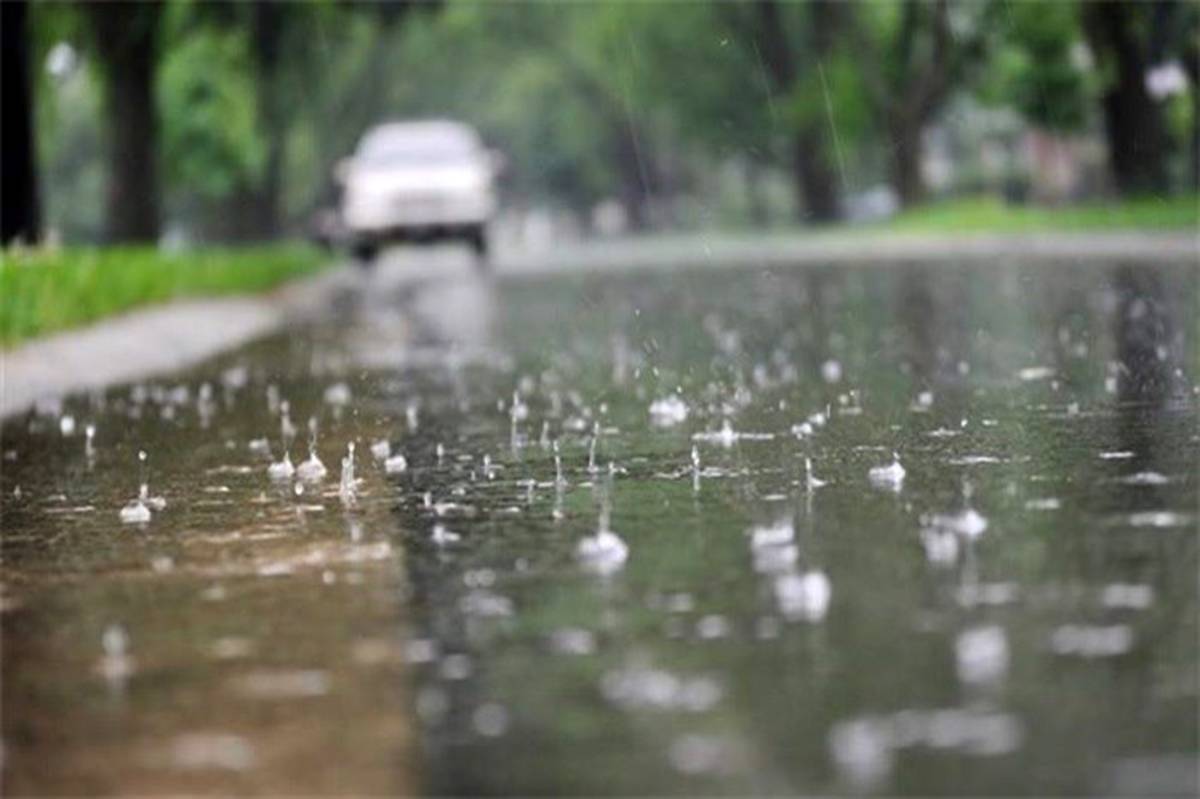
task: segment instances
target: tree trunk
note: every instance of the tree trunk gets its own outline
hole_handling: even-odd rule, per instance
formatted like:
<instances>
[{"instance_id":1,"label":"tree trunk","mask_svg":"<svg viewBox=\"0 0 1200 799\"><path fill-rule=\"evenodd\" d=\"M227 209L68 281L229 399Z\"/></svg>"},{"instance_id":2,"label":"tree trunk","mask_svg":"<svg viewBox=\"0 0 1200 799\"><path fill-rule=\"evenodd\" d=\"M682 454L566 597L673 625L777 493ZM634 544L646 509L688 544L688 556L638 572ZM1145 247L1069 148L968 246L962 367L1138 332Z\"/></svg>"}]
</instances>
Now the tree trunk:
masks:
<instances>
[{"instance_id":1,"label":"tree trunk","mask_svg":"<svg viewBox=\"0 0 1200 799\"><path fill-rule=\"evenodd\" d=\"M1190 134L1190 185L1193 190L1200 190L1200 46L1193 37L1183 50L1181 59L1190 83L1189 89L1192 106L1192 124Z\"/></svg>"},{"instance_id":2,"label":"tree trunk","mask_svg":"<svg viewBox=\"0 0 1200 799\"><path fill-rule=\"evenodd\" d=\"M742 172L747 208L748 219L752 227L756 229L765 229L771 226L771 217L767 200L763 191L763 179L761 166L752 160L746 160Z\"/></svg>"},{"instance_id":3,"label":"tree trunk","mask_svg":"<svg viewBox=\"0 0 1200 799\"><path fill-rule=\"evenodd\" d=\"M0 48L2 89L3 143L0 147L0 184L2 191L0 202L0 247L16 239L28 243L37 242L41 231L36 165L36 151L33 134L33 104L28 45L30 38L27 20L28 5L22 1L0 3Z\"/></svg>"},{"instance_id":4,"label":"tree trunk","mask_svg":"<svg viewBox=\"0 0 1200 799\"><path fill-rule=\"evenodd\" d=\"M1107 89L1101 99L1112 174L1118 190L1123 194L1159 193L1167 190L1168 178L1166 166L1167 144L1161 110L1145 88L1147 62L1143 48L1135 38L1136 25L1133 14L1140 10L1126 3L1096 2L1083 5L1085 30L1092 47L1101 57L1112 58L1116 81Z\"/></svg>"},{"instance_id":5,"label":"tree trunk","mask_svg":"<svg viewBox=\"0 0 1200 799\"><path fill-rule=\"evenodd\" d=\"M278 78L283 26L282 16L289 11L277 2L259 2L253 4L252 29L253 53L256 70L256 94L263 135L267 145L267 155L263 174L255 190L254 216L252 238L270 239L278 236L281 228L280 207L286 128L284 100Z\"/></svg>"},{"instance_id":6,"label":"tree trunk","mask_svg":"<svg viewBox=\"0 0 1200 799\"><path fill-rule=\"evenodd\" d=\"M828 160L825 144L826 139L822 122L803 124L793 139L793 165L801 216L808 221L828 222L840 217L840 187ZM758 0L756 20L758 47L775 90L786 97L794 91L799 77L799 70L792 43L788 37L781 9L777 0ZM828 2L818 1L808 5L811 15L810 24L813 32L812 61L818 61L825 56L832 44L837 23L836 8Z\"/></svg>"},{"instance_id":7,"label":"tree trunk","mask_svg":"<svg viewBox=\"0 0 1200 799\"><path fill-rule=\"evenodd\" d=\"M620 178L621 201L626 210L629 227L632 231L644 231L650 227L649 201L651 194L655 189L657 172L631 121L619 118L613 118L616 157Z\"/></svg>"},{"instance_id":8,"label":"tree trunk","mask_svg":"<svg viewBox=\"0 0 1200 799\"><path fill-rule=\"evenodd\" d=\"M891 155L891 184L902 207L909 207L919 202L923 198L924 190L920 169L921 147L921 124L913 125L902 121L891 125L892 148Z\"/></svg>"},{"instance_id":9,"label":"tree trunk","mask_svg":"<svg viewBox=\"0 0 1200 799\"><path fill-rule=\"evenodd\" d=\"M824 137L811 131L801 131L794 140L794 163L799 195L804 199L801 214L803 220L822 223L836 221L841 215L840 193L837 178L824 153Z\"/></svg>"},{"instance_id":10,"label":"tree trunk","mask_svg":"<svg viewBox=\"0 0 1200 799\"><path fill-rule=\"evenodd\" d=\"M103 63L109 153L108 200L108 239L112 242L156 242L160 231L160 211L158 169L158 125L155 88L161 6L157 3L126 3L110 2L85 5L90 14L98 52Z\"/></svg>"}]
</instances>

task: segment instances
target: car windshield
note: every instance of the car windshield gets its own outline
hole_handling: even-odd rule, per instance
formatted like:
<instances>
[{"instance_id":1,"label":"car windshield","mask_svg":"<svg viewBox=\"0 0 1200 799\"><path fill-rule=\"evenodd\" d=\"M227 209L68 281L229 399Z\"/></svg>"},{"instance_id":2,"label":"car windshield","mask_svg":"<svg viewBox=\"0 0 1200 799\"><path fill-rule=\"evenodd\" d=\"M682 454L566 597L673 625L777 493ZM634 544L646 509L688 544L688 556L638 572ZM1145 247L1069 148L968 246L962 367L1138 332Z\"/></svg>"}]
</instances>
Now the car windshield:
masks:
<instances>
[{"instance_id":1,"label":"car windshield","mask_svg":"<svg viewBox=\"0 0 1200 799\"><path fill-rule=\"evenodd\" d=\"M360 146L359 159L364 163L374 166L397 166L459 163L470 160L475 149L469 136L458 131L442 131L427 133L380 131L368 136Z\"/></svg>"}]
</instances>

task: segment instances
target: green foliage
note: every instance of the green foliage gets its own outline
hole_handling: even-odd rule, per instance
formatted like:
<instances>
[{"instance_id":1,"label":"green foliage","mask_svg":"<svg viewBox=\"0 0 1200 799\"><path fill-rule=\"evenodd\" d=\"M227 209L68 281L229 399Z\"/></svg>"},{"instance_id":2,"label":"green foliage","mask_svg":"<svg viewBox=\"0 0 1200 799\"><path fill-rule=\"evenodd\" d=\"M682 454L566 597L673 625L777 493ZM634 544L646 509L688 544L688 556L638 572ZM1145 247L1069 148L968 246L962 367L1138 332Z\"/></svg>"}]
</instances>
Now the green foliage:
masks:
<instances>
[{"instance_id":1,"label":"green foliage","mask_svg":"<svg viewBox=\"0 0 1200 799\"><path fill-rule=\"evenodd\" d=\"M1082 61L1082 40L1077 6L1060 2L1026 2L1009 4L1006 16L1005 45L996 58L998 79L989 88L994 99L1012 103L1031 122L1046 129L1065 132L1081 130L1086 123L1090 104L1094 101L1095 87L1090 83Z\"/></svg>"},{"instance_id":2,"label":"green foliage","mask_svg":"<svg viewBox=\"0 0 1200 799\"><path fill-rule=\"evenodd\" d=\"M209 249L192 252L166 253L144 247L119 247L87 249L9 251L0 254L0 344L10 345L24 339L91 322L142 305L185 297L212 296L263 291L295 277L313 273L330 262L328 256L310 247L294 244L232 249Z\"/></svg>"},{"instance_id":3,"label":"green foliage","mask_svg":"<svg viewBox=\"0 0 1200 799\"><path fill-rule=\"evenodd\" d=\"M955 119L956 99L975 95L994 108L1016 109L1026 122L1055 131L1103 135L1095 105L1106 65L1087 65L1078 3L950 0L943 18L938 3L885 0L826 6L780 2L779 11L794 58L794 81L783 89L768 68L757 5L747 3L685 2L498 3L452 0L434 6L374 5L321 0L279 6L274 49L264 48L253 5L174 0L163 12L158 86L165 207L173 226L195 239L229 234L265 195L276 196L292 230L337 196L332 171L367 127L389 118L454 117L476 125L511 164L503 182L511 205L562 205L581 212L644 181L683 210L733 207L727 195L764 196L753 184L794 189L792 168L798 131L847 191L876 185L891 175L898 141L933 123L966 128L979 120ZM56 80L39 68L37 125L49 223L69 241L97 240L101 232L107 171L101 94L87 16L70 4L35 4L35 63L57 42L72 42L81 59L77 70ZM1174 98L1167 109L1171 135L1182 144L1194 122L1190 98ZM1194 29L1197 11L1189 5L1180 18Z\"/></svg>"},{"instance_id":4,"label":"green foliage","mask_svg":"<svg viewBox=\"0 0 1200 799\"><path fill-rule=\"evenodd\" d=\"M168 180L203 198L220 199L258 180L265 161L266 147L258 128L254 89L244 33L234 30L201 29L191 32L165 54L159 78L158 93L163 133L163 162Z\"/></svg>"},{"instance_id":5,"label":"green foliage","mask_svg":"<svg viewBox=\"0 0 1200 799\"><path fill-rule=\"evenodd\" d=\"M993 197L957 198L906 211L883 225L888 229L918 233L1015 232L1132 229L1161 230L1195 230L1200 224L1200 195L1193 194L1161 199L1134 199L1111 203L1089 203L1062 207L1022 206L1009 205Z\"/></svg>"}]
</instances>

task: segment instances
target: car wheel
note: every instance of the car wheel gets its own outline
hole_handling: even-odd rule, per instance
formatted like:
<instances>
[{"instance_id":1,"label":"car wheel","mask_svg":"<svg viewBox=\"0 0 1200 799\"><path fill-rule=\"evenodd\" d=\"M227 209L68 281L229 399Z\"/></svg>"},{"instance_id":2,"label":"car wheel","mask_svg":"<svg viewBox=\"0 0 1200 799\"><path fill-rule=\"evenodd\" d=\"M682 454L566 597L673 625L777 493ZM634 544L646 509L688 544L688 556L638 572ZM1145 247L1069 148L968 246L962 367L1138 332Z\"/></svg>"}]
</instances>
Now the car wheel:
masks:
<instances>
[{"instance_id":1,"label":"car wheel","mask_svg":"<svg viewBox=\"0 0 1200 799\"><path fill-rule=\"evenodd\" d=\"M378 243L368 240L356 241L352 246L352 253L354 258L362 268L371 268L378 253Z\"/></svg>"},{"instance_id":2,"label":"car wheel","mask_svg":"<svg viewBox=\"0 0 1200 799\"><path fill-rule=\"evenodd\" d=\"M481 225L470 229L466 235L467 240L476 257L477 264L481 269L487 268L489 251L488 241L485 228Z\"/></svg>"}]
</instances>

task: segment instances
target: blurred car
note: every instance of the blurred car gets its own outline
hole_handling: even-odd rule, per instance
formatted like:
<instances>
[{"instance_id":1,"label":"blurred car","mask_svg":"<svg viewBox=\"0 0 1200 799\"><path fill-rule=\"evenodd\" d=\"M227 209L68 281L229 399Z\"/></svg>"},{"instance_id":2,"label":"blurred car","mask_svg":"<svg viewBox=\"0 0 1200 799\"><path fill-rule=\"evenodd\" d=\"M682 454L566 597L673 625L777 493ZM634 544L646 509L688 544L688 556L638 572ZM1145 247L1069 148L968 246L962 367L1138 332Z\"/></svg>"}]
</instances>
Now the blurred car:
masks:
<instances>
[{"instance_id":1,"label":"blurred car","mask_svg":"<svg viewBox=\"0 0 1200 799\"><path fill-rule=\"evenodd\" d=\"M494 181L500 165L498 154L485 148L477 132L466 125L448 120L383 123L364 134L353 156L339 163L336 176L342 187L341 223L354 255L368 264L383 245L400 242L430 242L457 238L468 243L482 261L488 252L487 227L496 207Z\"/></svg>"}]
</instances>

